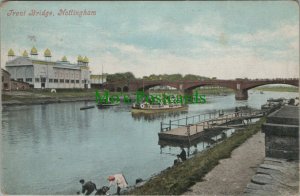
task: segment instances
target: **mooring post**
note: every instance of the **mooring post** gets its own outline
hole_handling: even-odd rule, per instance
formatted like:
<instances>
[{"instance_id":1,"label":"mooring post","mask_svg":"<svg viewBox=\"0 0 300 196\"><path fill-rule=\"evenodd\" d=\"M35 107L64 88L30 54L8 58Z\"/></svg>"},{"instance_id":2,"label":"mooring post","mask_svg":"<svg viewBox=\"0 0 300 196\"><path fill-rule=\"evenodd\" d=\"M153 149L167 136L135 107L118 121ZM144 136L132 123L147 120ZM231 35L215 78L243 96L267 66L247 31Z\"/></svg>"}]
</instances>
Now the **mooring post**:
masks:
<instances>
[{"instance_id":1,"label":"mooring post","mask_svg":"<svg viewBox=\"0 0 300 196\"><path fill-rule=\"evenodd\" d=\"M162 124L162 120L160 123L160 132L163 132Z\"/></svg>"},{"instance_id":2,"label":"mooring post","mask_svg":"<svg viewBox=\"0 0 300 196\"><path fill-rule=\"evenodd\" d=\"M186 116L186 126L188 123L188 116Z\"/></svg>"},{"instance_id":3,"label":"mooring post","mask_svg":"<svg viewBox=\"0 0 300 196\"><path fill-rule=\"evenodd\" d=\"M171 130L171 120L169 120L169 130Z\"/></svg>"}]
</instances>

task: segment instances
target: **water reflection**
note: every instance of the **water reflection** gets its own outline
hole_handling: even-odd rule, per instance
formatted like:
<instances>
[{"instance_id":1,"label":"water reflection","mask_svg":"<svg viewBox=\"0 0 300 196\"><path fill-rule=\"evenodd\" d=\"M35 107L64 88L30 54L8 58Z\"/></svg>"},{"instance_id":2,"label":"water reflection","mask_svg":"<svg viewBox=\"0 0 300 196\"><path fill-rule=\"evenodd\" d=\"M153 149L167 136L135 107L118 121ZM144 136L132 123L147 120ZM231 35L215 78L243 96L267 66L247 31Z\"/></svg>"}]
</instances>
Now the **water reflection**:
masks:
<instances>
[{"instance_id":1,"label":"water reflection","mask_svg":"<svg viewBox=\"0 0 300 196\"><path fill-rule=\"evenodd\" d=\"M269 98L288 97L295 97L297 93L266 93L264 94L252 94L247 101L236 101L232 95L221 97L208 97L209 102L205 104L195 104L189 105L188 112L179 112L144 115L131 114L131 106L123 104L105 109L94 108L87 110L80 110L81 106L95 104L94 102L78 102L43 105L4 107L2 113L2 142L0 147L2 154L1 174L3 191L12 194L76 194L79 188L78 180L82 178L94 181L98 187L106 184L108 175L121 172L125 175L130 185L138 178L146 179L152 175L172 165L175 158L172 154L180 154L179 144L158 143L158 134L161 121L168 122L175 119L196 115L200 113L208 113L216 110L223 109L225 113L233 111L235 107L247 105L259 109ZM185 148L189 148L190 155L206 149L222 138L221 131L215 134L209 135L201 140L185 144ZM227 137L231 134L226 132Z\"/></svg>"},{"instance_id":2,"label":"water reflection","mask_svg":"<svg viewBox=\"0 0 300 196\"><path fill-rule=\"evenodd\" d=\"M131 113L131 115L133 119L138 121L142 120L149 121L147 122L153 121L158 119L162 120L168 118L173 118L178 117L184 114L186 114L189 112L187 111L172 111L174 112L160 113Z\"/></svg>"},{"instance_id":3,"label":"water reflection","mask_svg":"<svg viewBox=\"0 0 300 196\"><path fill-rule=\"evenodd\" d=\"M177 151L178 153L179 148L182 147L187 149L187 153L189 157L196 154L206 149L211 147L215 144L224 140L229 137L237 131L236 129L232 128L228 129L216 128L208 131L207 132L206 130L204 135L195 140L183 142L174 141L166 140L159 140L158 145L160 145L160 154L167 154L171 155L176 156L176 154L172 152Z\"/></svg>"}]
</instances>

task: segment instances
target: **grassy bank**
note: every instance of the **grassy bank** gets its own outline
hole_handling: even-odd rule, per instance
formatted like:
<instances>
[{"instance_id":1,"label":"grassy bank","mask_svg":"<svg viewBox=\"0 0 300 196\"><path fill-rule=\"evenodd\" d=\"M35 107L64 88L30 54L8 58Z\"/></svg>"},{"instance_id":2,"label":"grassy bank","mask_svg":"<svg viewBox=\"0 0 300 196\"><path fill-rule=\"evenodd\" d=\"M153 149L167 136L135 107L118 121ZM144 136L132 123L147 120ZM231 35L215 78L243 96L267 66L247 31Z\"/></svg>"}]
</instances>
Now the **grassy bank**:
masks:
<instances>
[{"instance_id":1,"label":"grassy bank","mask_svg":"<svg viewBox=\"0 0 300 196\"><path fill-rule=\"evenodd\" d=\"M229 158L232 151L243 143L250 137L261 129L261 125L266 120L263 118L255 124L250 126L244 130L237 132L233 135L221 143L204 152L199 154L177 166L173 166L173 167L164 171L157 176L151 179L143 186L135 189L129 192L128 194L135 195L176 195L184 193L190 187L201 180L204 176L218 164L220 159Z\"/></svg>"},{"instance_id":2,"label":"grassy bank","mask_svg":"<svg viewBox=\"0 0 300 196\"><path fill-rule=\"evenodd\" d=\"M299 90L299 88L295 87L287 87L280 86L276 87L260 87L254 89L256 90L263 91L267 91L282 92L298 92Z\"/></svg>"},{"instance_id":3,"label":"grassy bank","mask_svg":"<svg viewBox=\"0 0 300 196\"><path fill-rule=\"evenodd\" d=\"M2 93L2 101L11 101L30 102L37 100L42 100L49 99L47 100L58 99L75 99L80 98L85 99L83 98L90 99L95 99L95 95L96 89L58 89L56 93L52 93L49 89L44 90L30 89L32 90L22 91L14 91L8 92L10 91L4 91L4 93ZM110 92L110 95L119 94L118 92Z\"/></svg>"}]
</instances>

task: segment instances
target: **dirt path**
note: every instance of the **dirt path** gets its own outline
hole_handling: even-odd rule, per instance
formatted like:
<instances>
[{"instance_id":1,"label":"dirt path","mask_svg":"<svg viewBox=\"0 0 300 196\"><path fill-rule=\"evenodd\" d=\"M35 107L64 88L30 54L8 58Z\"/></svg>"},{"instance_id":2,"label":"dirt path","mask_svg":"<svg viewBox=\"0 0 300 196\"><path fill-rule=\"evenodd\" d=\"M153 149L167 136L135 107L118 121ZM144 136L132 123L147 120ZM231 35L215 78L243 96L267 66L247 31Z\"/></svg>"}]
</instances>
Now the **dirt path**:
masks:
<instances>
[{"instance_id":1,"label":"dirt path","mask_svg":"<svg viewBox=\"0 0 300 196\"><path fill-rule=\"evenodd\" d=\"M211 171L204 177L203 182L199 182L190 188L190 190L183 194L185 195L240 195L244 193L245 188L250 181L252 177L256 171L256 167L261 163L262 163L265 156L265 149L264 134L260 132L250 138L244 143L232 152L231 158L221 160L219 164Z\"/></svg>"}]
</instances>

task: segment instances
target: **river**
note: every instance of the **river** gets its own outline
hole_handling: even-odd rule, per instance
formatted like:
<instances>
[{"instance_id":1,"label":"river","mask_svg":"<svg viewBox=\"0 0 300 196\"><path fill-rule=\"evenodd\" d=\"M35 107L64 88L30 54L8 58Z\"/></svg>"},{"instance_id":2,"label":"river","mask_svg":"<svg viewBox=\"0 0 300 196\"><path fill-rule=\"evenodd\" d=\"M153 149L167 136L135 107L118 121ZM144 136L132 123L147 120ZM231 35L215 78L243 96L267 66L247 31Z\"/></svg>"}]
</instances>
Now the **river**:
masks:
<instances>
[{"instance_id":1,"label":"river","mask_svg":"<svg viewBox=\"0 0 300 196\"><path fill-rule=\"evenodd\" d=\"M129 184L133 185L137 178L147 179L151 176L172 165L175 158L172 154L180 153L179 147L168 147L161 149L158 143L158 133L160 129L160 121L165 121L208 112L218 109L233 110L237 106L247 105L250 107L260 109L260 106L266 102L268 98L291 97L296 97L298 93L276 92L264 92L264 94L251 90L247 101L236 101L233 94L221 97L207 97L208 104L189 105L188 113L177 113L170 115L160 115L152 117L132 116L129 105L121 105L106 109L100 109L96 108L82 111L78 109L87 104L95 104L91 102L75 102L43 105L39 105L4 107L2 112L1 153L2 157L1 172L1 183L2 191L9 194L74 194L82 188L79 182L81 178L94 181L99 188L108 184L107 177L112 174L123 173L126 177ZM196 150L202 150L201 146Z\"/></svg>"}]
</instances>

